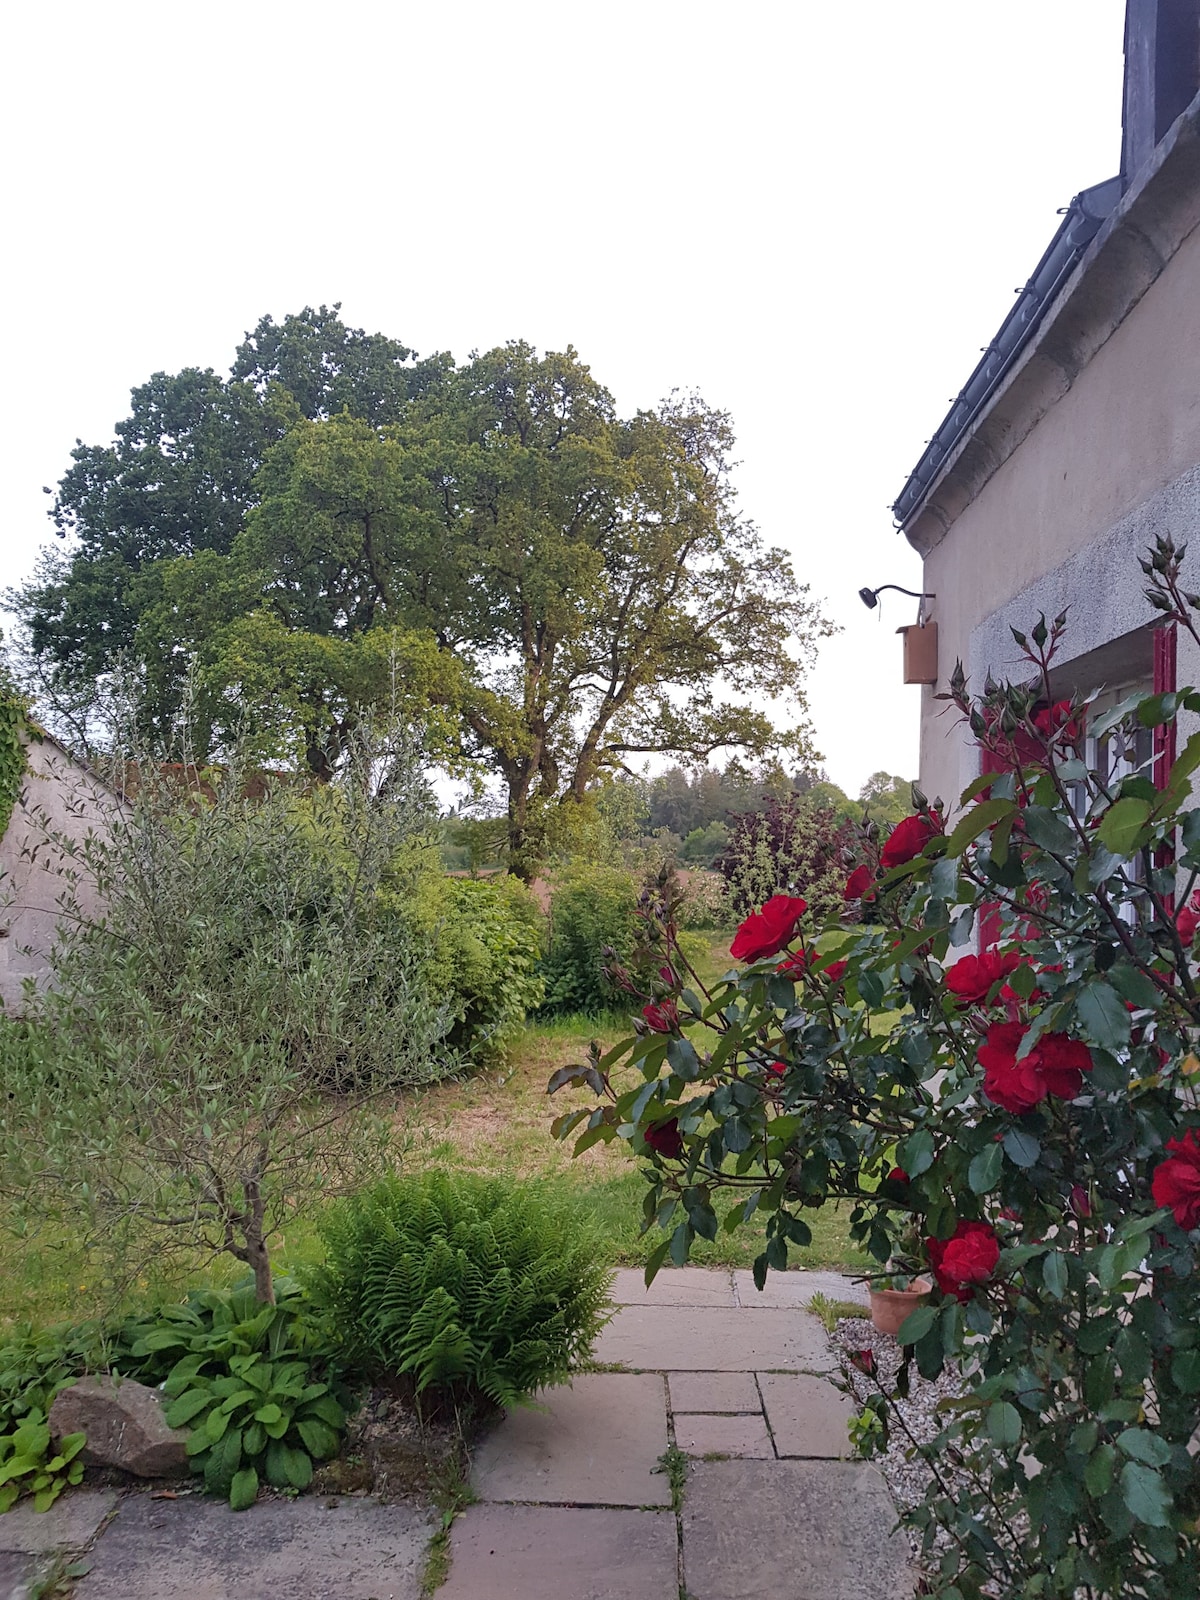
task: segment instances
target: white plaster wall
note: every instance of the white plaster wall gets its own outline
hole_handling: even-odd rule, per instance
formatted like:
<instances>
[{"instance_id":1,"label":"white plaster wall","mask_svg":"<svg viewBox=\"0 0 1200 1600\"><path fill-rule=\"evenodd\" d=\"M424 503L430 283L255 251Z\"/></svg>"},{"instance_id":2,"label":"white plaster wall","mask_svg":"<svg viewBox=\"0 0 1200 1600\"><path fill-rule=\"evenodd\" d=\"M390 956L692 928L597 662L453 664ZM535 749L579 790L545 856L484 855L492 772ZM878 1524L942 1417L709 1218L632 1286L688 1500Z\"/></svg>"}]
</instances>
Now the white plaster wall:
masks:
<instances>
[{"instance_id":1,"label":"white plaster wall","mask_svg":"<svg viewBox=\"0 0 1200 1600\"><path fill-rule=\"evenodd\" d=\"M939 684L922 690L921 782L927 793L953 801L977 768L977 752L935 695L944 692L956 659L961 659L977 690L988 668L1002 676L1017 654L1007 631L1010 620L1024 627L1043 609L1050 615L1071 604L1067 656L1078 655L1155 617L1141 594L1144 580L1136 560L1158 531L1186 540L1200 534L1200 229L1189 236L1119 327L963 511L925 560L924 587L937 595L928 612L939 624ZM1180 682L1197 681L1190 640L1180 639ZM1186 566L1187 587L1200 589L1200 538L1196 538Z\"/></svg>"},{"instance_id":2,"label":"white plaster wall","mask_svg":"<svg viewBox=\"0 0 1200 1600\"><path fill-rule=\"evenodd\" d=\"M64 893L70 887L65 874L78 875L77 863L67 859L53 841L56 835L82 842L89 833L103 833L119 799L105 784L77 763L53 740L29 739L25 780L0 847L0 1001L7 1012L19 1012L26 979L45 986L51 975L51 956ZM74 889L84 914L94 914L101 908L93 887L80 878Z\"/></svg>"}]
</instances>

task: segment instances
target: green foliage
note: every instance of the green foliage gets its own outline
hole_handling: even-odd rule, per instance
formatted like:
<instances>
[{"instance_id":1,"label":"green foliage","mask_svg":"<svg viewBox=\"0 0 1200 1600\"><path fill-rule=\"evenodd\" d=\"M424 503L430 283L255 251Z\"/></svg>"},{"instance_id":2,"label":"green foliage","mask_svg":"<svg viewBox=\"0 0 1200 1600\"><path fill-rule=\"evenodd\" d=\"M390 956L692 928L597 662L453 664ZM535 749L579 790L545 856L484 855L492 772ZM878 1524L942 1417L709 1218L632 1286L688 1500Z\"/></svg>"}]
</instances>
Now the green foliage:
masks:
<instances>
[{"instance_id":1,"label":"green foliage","mask_svg":"<svg viewBox=\"0 0 1200 1600\"><path fill-rule=\"evenodd\" d=\"M443 864L450 870L466 869L474 878L482 868L503 866L507 860L508 824L504 817L477 817L463 816L446 818L442 825L443 845Z\"/></svg>"},{"instance_id":2,"label":"green foliage","mask_svg":"<svg viewBox=\"0 0 1200 1600\"><path fill-rule=\"evenodd\" d=\"M742 813L732 822L728 847L716 864L725 880L728 903L735 919L743 918L777 892L805 898L813 918L821 922L841 908L846 864L853 850L855 834L849 822L810 796L790 793L782 797L770 796L760 809Z\"/></svg>"},{"instance_id":3,"label":"green foliage","mask_svg":"<svg viewBox=\"0 0 1200 1600\"><path fill-rule=\"evenodd\" d=\"M78 1432L65 1436L53 1447L49 1427L42 1413L33 1410L9 1433L0 1433L0 1513L6 1511L24 1494L32 1497L35 1511L43 1512L49 1509L64 1488L78 1484L82 1480L83 1466L80 1454L86 1442L85 1434Z\"/></svg>"},{"instance_id":4,"label":"green foliage","mask_svg":"<svg viewBox=\"0 0 1200 1600\"><path fill-rule=\"evenodd\" d=\"M434 991L453 1019L446 1038L450 1047L476 1063L496 1058L512 1042L528 1014L541 1006L545 991L540 970L544 919L530 891L514 877L499 875L481 879L427 878L420 885L415 904L405 907L387 899L397 915L404 916L430 940L429 972Z\"/></svg>"},{"instance_id":5,"label":"green foliage","mask_svg":"<svg viewBox=\"0 0 1200 1600\"><path fill-rule=\"evenodd\" d=\"M694 828L684 839L680 852L680 859L689 865L712 867L727 849L729 844L729 830L725 822L715 821L702 828Z\"/></svg>"},{"instance_id":6,"label":"green foliage","mask_svg":"<svg viewBox=\"0 0 1200 1600\"><path fill-rule=\"evenodd\" d=\"M303 1298L294 1286L280 1284L276 1304L262 1305L251 1286L225 1293L194 1291L183 1305L163 1307L123 1325L117 1358L142 1381L160 1382L167 1401L166 1420L173 1426L191 1428L187 1449L193 1471L203 1475L206 1491L227 1497L236 1511L253 1504L263 1481L278 1489L304 1489L312 1479L313 1463L335 1456L346 1419L346 1392L330 1375L324 1349L327 1338L308 1318Z\"/></svg>"},{"instance_id":7,"label":"green foliage","mask_svg":"<svg viewBox=\"0 0 1200 1600\"><path fill-rule=\"evenodd\" d=\"M548 952L545 967L545 1009L552 1013L600 1013L629 1004L629 990L615 977L619 968L629 974L636 969L649 987L648 961L638 955L645 931L638 915L638 885L631 871L618 867L592 866L569 871L554 888L551 899Z\"/></svg>"},{"instance_id":8,"label":"green foliage","mask_svg":"<svg viewBox=\"0 0 1200 1600\"><path fill-rule=\"evenodd\" d=\"M93 886L104 914L69 896L52 991L29 998L30 1027L0 1027L0 1185L13 1196L13 1221L55 1217L100 1236L125 1271L137 1250L226 1249L255 1270L263 1298L270 1296L269 1240L305 1197L359 1181L381 1162L392 1135L372 1104L396 1085L425 1082L457 1067L448 1006L436 997L429 951L408 924L381 912L382 892L404 899L423 869L431 807L409 748L359 738L356 756L336 784L307 793L233 765L201 773L188 761L164 771L145 759L123 772L128 803L82 845L58 839L80 887ZM147 1225L160 1231L148 1247Z\"/></svg>"},{"instance_id":9,"label":"green foliage","mask_svg":"<svg viewBox=\"0 0 1200 1600\"><path fill-rule=\"evenodd\" d=\"M331 1207L320 1223L327 1261L312 1274L311 1291L345 1342L348 1358L382 1374L408 1378L418 1396L458 1402L481 1398L506 1407L524 1403L541 1387L563 1381L586 1356L603 1322L609 1274L594 1230L562 1193L537 1183L431 1172L386 1180Z\"/></svg>"},{"instance_id":10,"label":"green foliage","mask_svg":"<svg viewBox=\"0 0 1200 1600\"><path fill-rule=\"evenodd\" d=\"M679 928L690 930L714 930L729 927L732 918L724 881L719 874L701 869L694 869L687 874L678 913Z\"/></svg>"},{"instance_id":11,"label":"green foliage","mask_svg":"<svg viewBox=\"0 0 1200 1600\"><path fill-rule=\"evenodd\" d=\"M0 677L0 841L4 837L21 790L27 763L25 744L27 706L24 698L5 685Z\"/></svg>"},{"instance_id":12,"label":"green foliage","mask_svg":"<svg viewBox=\"0 0 1200 1600\"><path fill-rule=\"evenodd\" d=\"M573 350L543 355L518 342L453 363L410 367L405 347L350 329L324 308L260 328L242 349L229 382L208 371L158 376L134 393L134 410L111 447L79 446L54 506L59 531L75 535L72 548L50 556L18 600L35 666L48 693L95 683L124 651L147 679L146 724L162 734L181 702L188 658L200 663L210 752L230 733L230 711L251 719L252 733L328 777L340 762L345 734L383 702L446 712L462 759L486 762L505 784L512 870L531 877L555 812L571 810L633 751L675 751L701 762L716 750L807 746L802 680L816 639L831 630L781 550L768 548L735 503L730 418L691 395L625 418ZM728 684L734 698L715 700L712 683Z\"/></svg>"},{"instance_id":13,"label":"green foliage","mask_svg":"<svg viewBox=\"0 0 1200 1600\"><path fill-rule=\"evenodd\" d=\"M78 1377L99 1346L99 1327L91 1323L75 1328L62 1325L39 1332L27 1327L15 1329L0 1351L0 1513L6 1511L22 1496L31 1496L36 1511L47 1511L64 1488L79 1483L84 1472L80 1453L86 1440L82 1432L66 1436L54 1447L46 1420L56 1394Z\"/></svg>"},{"instance_id":14,"label":"green foliage","mask_svg":"<svg viewBox=\"0 0 1200 1600\"><path fill-rule=\"evenodd\" d=\"M17 603L38 669L39 686L52 704L91 692L96 679L112 669L116 653L134 654L144 671L143 726L164 731L185 697L186 658L169 644L159 649L170 564L198 556L227 557L259 496L255 481L269 451L305 420L337 416L344 411L375 426L393 422L446 365L441 357L417 364L404 344L345 326L336 307L308 308L277 323L265 316L239 347L229 378L193 367L176 374L157 373L132 391L130 416L117 423L111 444L77 444L50 511L61 543L44 552L36 575L22 589Z\"/></svg>"},{"instance_id":15,"label":"green foliage","mask_svg":"<svg viewBox=\"0 0 1200 1600\"><path fill-rule=\"evenodd\" d=\"M646 1270L687 1260L694 1241L752 1225L764 1245L753 1267L759 1283L812 1237L807 1216L833 1198L851 1204L851 1234L881 1266L912 1253L936 1288L900 1329L902 1396L912 1367L931 1379L951 1360L963 1375L962 1398L943 1404L937 1438L917 1448L931 1469L926 1497L903 1518L923 1541L927 1591L955 1600L983 1597L1192 1600L1200 1557L1200 1465L1190 1447L1200 1420L1200 1004L1196 942L1200 911L1200 821L1189 787L1200 762L1200 734L1186 741L1164 789L1124 762L1138 731L1200 710L1200 692L1134 699L1100 716L1083 699L1053 703L1051 670L1064 619L1016 635L1035 681L993 686L974 703L956 672L950 697L997 767L968 786L950 832L926 803L891 836L885 862L873 834L863 834L860 859L874 880L878 922L829 930L819 947L789 925L760 941L761 959L711 988L674 986L675 1026L643 1033L551 1080L590 1082L601 1103L560 1117L554 1127L580 1148L626 1140L645 1174L644 1228L664 1231ZM1173 589L1179 554L1162 540L1146 570L1164 609L1189 628L1192 600ZM886 1443L894 1409L881 1390L854 1425L864 1450ZM967 953L984 915L997 941L985 962ZM1095 772L1080 757L1084 716L1101 752ZM736 1203L718 1215L717 1194Z\"/></svg>"},{"instance_id":16,"label":"green foliage","mask_svg":"<svg viewBox=\"0 0 1200 1600\"><path fill-rule=\"evenodd\" d=\"M862 813L868 819L885 827L892 827L912 810L912 785L911 781L882 770L871 775L861 789L858 797Z\"/></svg>"}]
</instances>

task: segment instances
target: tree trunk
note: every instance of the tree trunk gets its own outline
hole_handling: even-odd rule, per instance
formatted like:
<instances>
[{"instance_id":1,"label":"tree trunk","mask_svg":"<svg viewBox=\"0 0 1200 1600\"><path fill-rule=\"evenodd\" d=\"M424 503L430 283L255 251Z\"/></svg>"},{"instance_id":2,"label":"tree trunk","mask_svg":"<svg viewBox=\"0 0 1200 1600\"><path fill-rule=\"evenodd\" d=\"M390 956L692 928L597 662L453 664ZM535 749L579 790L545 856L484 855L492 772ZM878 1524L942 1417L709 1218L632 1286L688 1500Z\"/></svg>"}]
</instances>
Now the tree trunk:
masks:
<instances>
[{"instance_id":1,"label":"tree trunk","mask_svg":"<svg viewBox=\"0 0 1200 1600\"><path fill-rule=\"evenodd\" d=\"M259 1302L274 1305L276 1300L273 1282L273 1275L268 1250L263 1242L259 1241L256 1246L250 1246L249 1253L254 1274L256 1298Z\"/></svg>"},{"instance_id":2,"label":"tree trunk","mask_svg":"<svg viewBox=\"0 0 1200 1600\"><path fill-rule=\"evenodd\" d=\"M260 1303L276 1304L271 1263L264 1230L265 1200L262 1194L259 1175L266 1166L266 1149L260 1151L254 1175L244 1181L244 1194L249 1207L239 1222L245 1243L245 1258L254 1273L256 1297Z\"/></svg>"}]
</instances>

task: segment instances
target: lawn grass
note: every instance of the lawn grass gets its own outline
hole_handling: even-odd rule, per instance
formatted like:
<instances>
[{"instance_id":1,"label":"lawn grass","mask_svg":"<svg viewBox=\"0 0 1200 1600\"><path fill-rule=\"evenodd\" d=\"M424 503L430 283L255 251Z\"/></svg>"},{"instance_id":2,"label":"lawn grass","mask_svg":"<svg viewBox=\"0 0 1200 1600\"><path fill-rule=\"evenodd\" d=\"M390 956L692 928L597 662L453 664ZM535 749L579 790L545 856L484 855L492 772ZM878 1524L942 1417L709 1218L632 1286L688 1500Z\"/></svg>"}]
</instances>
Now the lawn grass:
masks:
<instances>
[{"instance_id":1,"label":"lawn grass","mask_svg":"<svg viewBox=\"0 0 1200 1600\"><path fill-rule=\"evenodd\" d=\"M588 1018L575 1016L531 1023L504 1064L403 1097L396 1106L397 1158L401 1167L424 1169L432 1166L553 1182L597 1223L609 1243L614 1264L640 1265L663 1235L656 1230L640 1235L641 1203L647 1185L626 1142L594 1146L579 1157L550 1134L550 1120L567 1109L596 1102L587 1087L567 1087L551 1099L545 1091L550 1074L565 1063L582 1060L593 1037L606 1049L632 1033L627 1017ZM103 1280L98 1260L68 1230L47 1228L15 1247L6 1240L0 1260L0 1332L14 1321L47 1322L88 1318L130 1304L176 1299L197 1282L226 1286L244 1277L244 1268L230 1257L175 1259L150 1269L119 1291ZM804 1214L814 1236L810 1247L789 1249L792 1266L862 1271L872 1263L848 1238L847 1209L831 1204ZM748 1267L763 1248L762 1230L752 1222L711 1242L696 1240L690 1258L698 1264ZM297 1218L276 1245L275 1264L277 1276L320 1258L321 1247L311 1218ZM729 970L728 935L713 936L695 967L702 981L710 984ZM723 1220L735 1199L717 1198L714 1208Z\"/></svg>"}]
</instances>

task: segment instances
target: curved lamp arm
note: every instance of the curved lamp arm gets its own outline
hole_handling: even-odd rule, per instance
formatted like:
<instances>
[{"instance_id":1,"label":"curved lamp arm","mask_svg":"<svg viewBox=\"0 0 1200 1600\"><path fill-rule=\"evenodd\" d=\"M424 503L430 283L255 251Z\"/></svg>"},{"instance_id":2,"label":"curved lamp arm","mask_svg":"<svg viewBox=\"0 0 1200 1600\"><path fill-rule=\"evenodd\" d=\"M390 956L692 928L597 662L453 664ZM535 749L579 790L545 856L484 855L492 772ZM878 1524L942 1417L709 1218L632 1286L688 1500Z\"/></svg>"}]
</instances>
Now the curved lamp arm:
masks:
<instances>
[{"instance_id":1,"label":"curved lamp arm","mask_svg":"<svg viewBox=\"0 0 1200 1600\"><path fill-rule=\"evenodd\" d=\"M868 609L873 609L878 603L878 595L886 590L894 590L920 600L937 597L934 592L915 592L894 584L886 584L874 589L867 587L860 588L858 592L860 598Z\"/></svg>"}]
</instances>

